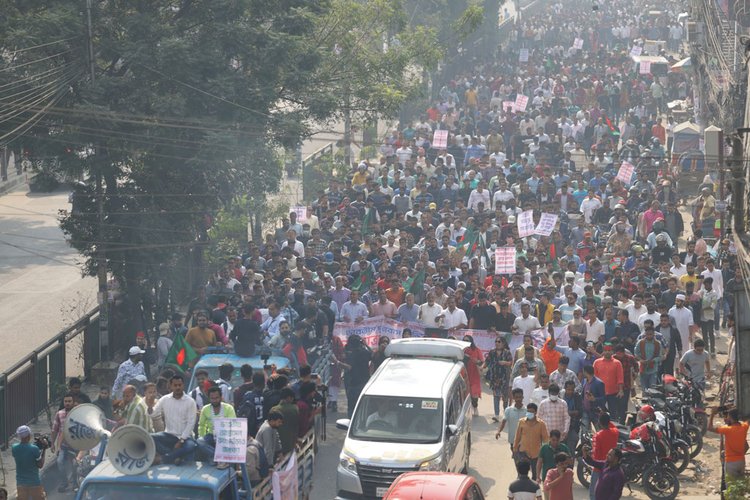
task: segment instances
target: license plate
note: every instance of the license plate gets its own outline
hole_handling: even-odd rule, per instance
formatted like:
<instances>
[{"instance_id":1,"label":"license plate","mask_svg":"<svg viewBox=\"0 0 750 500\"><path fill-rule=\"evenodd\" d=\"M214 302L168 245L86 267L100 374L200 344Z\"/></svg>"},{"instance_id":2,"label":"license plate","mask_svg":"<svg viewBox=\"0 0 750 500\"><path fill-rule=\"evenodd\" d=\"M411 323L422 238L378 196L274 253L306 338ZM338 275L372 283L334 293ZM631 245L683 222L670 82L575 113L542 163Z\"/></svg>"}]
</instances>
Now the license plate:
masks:
<instances>
[{"instance_id":1,"label":"license plate","mask_svg":"<svg viewBox=\"0 0 750 500\"><path fill-rule=\"evenodd\" d=\"M384 497L388 489L387 487L377 487L376 490L376 497L380 498Z\"/></svg>"}]
</instances>

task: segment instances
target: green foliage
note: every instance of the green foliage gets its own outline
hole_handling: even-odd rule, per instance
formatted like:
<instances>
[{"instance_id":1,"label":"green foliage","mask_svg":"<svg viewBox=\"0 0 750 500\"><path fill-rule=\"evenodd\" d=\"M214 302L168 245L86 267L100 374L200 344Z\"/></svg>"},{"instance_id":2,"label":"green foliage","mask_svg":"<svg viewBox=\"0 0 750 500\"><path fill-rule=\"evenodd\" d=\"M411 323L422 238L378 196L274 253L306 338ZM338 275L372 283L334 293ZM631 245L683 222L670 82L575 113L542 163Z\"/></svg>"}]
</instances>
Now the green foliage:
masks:
<instances>
[{"instance_id":1,"label":"green foliage","mask_svg":"<svg viewBox=\"0 0 750 500\"><path fill-rule=\"evenodd\" d=\"M750 478L745 477L736 479L727 478L727 487L724 493L724 498L727 500L741 500L750 498Z\"/></svg>"}]
</instances>

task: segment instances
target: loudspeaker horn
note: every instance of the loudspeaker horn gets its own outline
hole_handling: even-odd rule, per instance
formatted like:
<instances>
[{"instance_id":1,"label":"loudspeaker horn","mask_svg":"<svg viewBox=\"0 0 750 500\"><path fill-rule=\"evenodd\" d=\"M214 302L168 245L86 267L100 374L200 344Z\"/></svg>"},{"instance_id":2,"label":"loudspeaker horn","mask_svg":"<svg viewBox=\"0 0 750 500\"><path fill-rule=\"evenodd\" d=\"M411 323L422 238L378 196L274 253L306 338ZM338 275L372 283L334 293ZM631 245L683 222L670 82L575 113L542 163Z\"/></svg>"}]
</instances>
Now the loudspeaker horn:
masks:
<instances>
[{"instance_id":1,"label":"loudspeaker horn","mask_svg":"<svg viewBox=\"0 0 750 500\"><path fill-rule=\"evenodd\" d=\"M147 471L155 459L156 449L154 441L150 434L140 426L130 424L119 428L113 434L109 440L106 451L110 461L116 470L126 475L135 475Z\"/></svg>"},{"instance_id":2,"label":"loudspeaker horn","mask_svg":"<svg viewBox=\"0 0 750 500\"><path fill-rule=\"evenodd\" d=\"M103 437L110 435L105 426L105 416L101 409L95 405L87 403L76 406L68 413L63 430L63 436L64 440L69 446L78 451L89 450L98 445Z\"/></svg>"}]
</instances>

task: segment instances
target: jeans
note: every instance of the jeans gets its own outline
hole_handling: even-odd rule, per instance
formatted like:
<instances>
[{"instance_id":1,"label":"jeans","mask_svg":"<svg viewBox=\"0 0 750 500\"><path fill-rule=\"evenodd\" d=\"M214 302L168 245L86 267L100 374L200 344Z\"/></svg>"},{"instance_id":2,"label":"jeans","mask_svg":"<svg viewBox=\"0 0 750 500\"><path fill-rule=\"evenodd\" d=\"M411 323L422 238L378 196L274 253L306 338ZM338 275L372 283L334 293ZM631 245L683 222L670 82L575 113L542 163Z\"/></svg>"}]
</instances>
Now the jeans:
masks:
<instances>
[{"instance_id":1,"label":"jeans","mask_svg":"<svg viewBox=\"0 0 750 500\"><path fill-rule=\"evenodd\" d=\"M196 441L197 454L198 460L209 461L214 461L215 447L216 443L215 442L214 435L209 433L204 436L200 438Z\"/></svg>"},{"instance_id":2,"label":"jeans","mask_svg":"<svg viewBox=\"0 0 750 500\"><path fill-rule=\"evenodd\" d=\"M643 392L648 389L657 383L657 377L658 373L656 371L652 373L641 373L640 377L640 381Z\"/></svg>"},{"instance_id":3,"label":"jeans","mask_svg":"<svg viewBox=\"0 0 750 500\"><path fill-rule=\"evenodd\" d=\"M719 299L719 303L717 305L714 310L714 330L719 330L720 328L720 313L723 306L722 301L723 303L723 298Z\"/></svg>"},{"instance_id":4,"label":"jeans","mask_svg":"<svg viewBox=\"0 0 750 500\"><path fill-rule=\"evenodd\" d=\"M614 409L611 413L611 419L617 422L624 423L625 417L627 412L629 400L629 390L623 389L623 397L616 397L614 405Z\"/></svg>"},{"instance_id":5,"label":"jeans","mask_svg":"<svg viewBox=\"0 0 750 500\"><path fill-rule=\"evenodd\" d=\"M701 331L703 339L707 346L710 353L713 354L715 353L715 345L714 324L714 320L705 320L701 322Z\"/></svg>"},{"instance_id":6,"label":"jeans","mask_svg":"<svg viewBox=\"0 0 750 500\"><path fill-rule=\"evenodd\" d=\"M63 447L57 452L56 463L58 470L63 477L62 486L67 486L70 484L74 484L73 475L73 463L76 453L76 452L65 447Z\"/></svg>"},{"instance_id":7,"label":"jeans","mask_svg":"<svg viewBox=\"0 0 750 500\"><path fill-rule=\"evenodd\" d=\"M599 478L600 472L592 468L591 476L590 480L589 495L590 500L596 500L595 492L597 483Z\"/></svg>"},{"instance_id":8,"label":"jeans","mask_svg":"<svg viewBox=\"0 0 750 500\"><path fill-rule=\"evenodd\" d=\"M530 460L531 468L532 478L535 482L537 479L537 466L538 458L531 458Z\"/></svg>"},{"instance_id":9,"label":"jeans","mask_svg":"<svg viewBox=\"0 0 750 500\"><path fill-rule=\"evenodd\" d=\"M579 435L578 430L572 430L572 426L571 429L568 433L565 442L572 454L575 455L575 451L578 443Z\"/></svg>"},{"instance_id":10,"label":"jeans","mask_svg":"<svg viewBox=\"0 0 750 500\"><path fill-rule=\"evenodd\" d=\"M157 453L163 457L165 462L171 463L178 459L191 459L197 446L195 441L191 438L187 439L178 450L174 448L180 439L176 436L163 432L159 432L151 435L155 443Z\"/></svg>"},{"instance_id":11,"label":"jeans","mask_svg":"<svg viewBox=\"0 0 750 500\"><path fill-rule=\"evenodd\" d=\"M618 409L618 398L616 393L614 394L605 396L606 404L607 409L610 415L616 414Z\"/></svg>"}]
</instances>

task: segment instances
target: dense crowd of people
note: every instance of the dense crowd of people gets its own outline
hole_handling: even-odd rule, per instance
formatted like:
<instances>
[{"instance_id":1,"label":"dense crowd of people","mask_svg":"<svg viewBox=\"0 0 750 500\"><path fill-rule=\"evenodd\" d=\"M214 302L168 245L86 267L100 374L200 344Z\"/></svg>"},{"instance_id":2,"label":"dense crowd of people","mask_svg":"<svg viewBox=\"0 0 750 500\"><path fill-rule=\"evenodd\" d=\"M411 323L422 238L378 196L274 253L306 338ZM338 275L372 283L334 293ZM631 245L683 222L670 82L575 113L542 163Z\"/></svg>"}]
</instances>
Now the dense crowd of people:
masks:
<instances>
[{"instance_id":1,"label":"dense crowd of people","mask_svg":"<svg viewBox=\"0 0 750 500\"><path fill-rule=\"evenodd\" d=\"M160 327L156 342L139 335L111 388L103 387L96 403L115 425L136 424L153 434L160 460L176 463L195 457L213 461L213 417L247 417L249 430L248 465L252 481L259 481L311 428L321 409L320 385L309 369L323 344L331 349L333 369L327 384L327 411L338 411L340 391L344 387L349 416L367 380L383 360L390 337L337 336L337 323L352 325L377 316L403 323L402 337L412 336L415 322L429 335L469 341L466 363L475 416L484 383L493 396L492 420L498 423L497 439L505 432L520 476L509 488L508 498L539 498L543 489L549 500L572 499L571 457L578 444L580 427L597 429L590 454L592 499L619 498L624 483L614 422L625 422L632 396L657 384L664 374L683 374L703 389L712 376L718 337L733 334L732 289L741 279L731 241L704 232L717 218L718 189L709 174L698 183L700 192L691 192L671 156L675 121L666 104L675 99L691 100L690 80L683 73L650 74L633 66L631 47L647 48L647 39L667 42L659 51L673 63L681 51L685 27L678 22L679 4L667 1L654 14L647 3L615 1L592 5L554 2L526 9L510 39L491 62L467 69L439 88L424 115L391 131L381 143L378 160L362 160L345 179L331 179L301 218L295 210L261 241L253 241L215 274L189 305L186 324L178 313ZM169 353L177 338L182 338L198 356L219 345L246 357L263 352L288 357L290 367L270 374L245 367L222 366L217 381L197 370L198 387L187 394L184 376L170 368ZM68 411L83 400L73 386L55 420L54 444L63 471L76 454L61 441L60 428ZM558 216L550 234L521 234L520 219L530 210L535 228L545 213ZM494 262L497 248L515 248L515 272L499 273ZM496 332L495 346L479 349L471 331ZM747 423L738 430L727 421L736 442L746 439ZM744 451L742 455L727 473L744 474ZM619 175L624 162L635 167L631 179ZM445 145L433 144L437 131L448 131ZM230 379L238 368L245 383L235 388ZM529 98L525 107L516 105L519 95Z\"/></svg>"}]
</instances>

